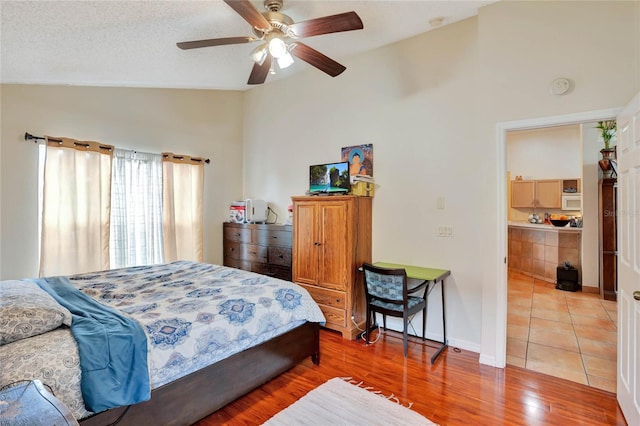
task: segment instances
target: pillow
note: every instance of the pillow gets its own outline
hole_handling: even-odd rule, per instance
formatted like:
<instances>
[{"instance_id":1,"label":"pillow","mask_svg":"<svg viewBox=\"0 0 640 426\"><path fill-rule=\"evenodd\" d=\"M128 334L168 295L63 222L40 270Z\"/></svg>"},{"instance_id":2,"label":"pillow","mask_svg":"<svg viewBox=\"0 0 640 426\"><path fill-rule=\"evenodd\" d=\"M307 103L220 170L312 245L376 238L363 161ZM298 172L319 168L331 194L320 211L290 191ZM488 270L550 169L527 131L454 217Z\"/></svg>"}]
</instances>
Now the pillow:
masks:
<instances>
[{"instance_id":1,"label":"pillow","mask_svg":"<svg viewBox=\"0 0 640 426\"><path fill-rule=\"evenodd\" d=\"M30 281L8 280L10 281L0 281L0 345L44 333L57 328L62 324L71 325L72 316L68 310L59 304L46 292L35 283Z\"/></svg>"}]
</instances>

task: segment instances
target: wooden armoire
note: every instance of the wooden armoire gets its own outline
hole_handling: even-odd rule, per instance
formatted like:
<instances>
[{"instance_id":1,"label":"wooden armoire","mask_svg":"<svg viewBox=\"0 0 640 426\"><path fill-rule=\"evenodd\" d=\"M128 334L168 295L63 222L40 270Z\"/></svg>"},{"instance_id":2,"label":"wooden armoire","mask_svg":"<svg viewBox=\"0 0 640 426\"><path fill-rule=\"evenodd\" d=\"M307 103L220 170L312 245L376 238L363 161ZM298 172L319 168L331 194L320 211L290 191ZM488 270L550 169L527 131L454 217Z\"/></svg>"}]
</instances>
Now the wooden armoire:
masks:
<instances>
[{"instance_id":1,"label":"wooden armoire","mask_svg":"<svg viewBox=\"0 0 640 426\"><path fill-rule=\"evenodd\" d=\"M617 192L617 178L605 178L599 180L599 258L600 280L600 293L603 298L607 300L617 300L617 208L616 204Z\"/></svg>"},{"instance_id":2,"label":"wooden armoire","mask_svg":"<svg viewBox=\"0 0 640 426\"><path fill-rule=\"evenodd\" d=\"M366 311L362 272L357 271L363 262L371 262L372 250L371 236L372 228L372 198L347 195L307 196L292 197L293 203L293 281L306 288L324 313L326 320L325 327L341 332L344 338L354 339L364 328Z\"/></svg>"}]
</instances>

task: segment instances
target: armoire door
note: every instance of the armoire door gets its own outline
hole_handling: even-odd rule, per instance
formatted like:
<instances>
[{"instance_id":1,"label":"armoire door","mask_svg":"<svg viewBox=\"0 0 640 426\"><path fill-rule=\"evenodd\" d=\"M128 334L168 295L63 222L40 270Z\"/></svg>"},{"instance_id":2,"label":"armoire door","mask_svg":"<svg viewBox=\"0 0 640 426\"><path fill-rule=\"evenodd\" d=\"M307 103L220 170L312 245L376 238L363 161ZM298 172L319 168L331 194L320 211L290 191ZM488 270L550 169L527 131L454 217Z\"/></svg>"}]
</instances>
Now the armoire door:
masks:
<instances>
[{"instance_id":1,"label":"armoire door","mask_svg":"<svg viewBox=\"0 0 640 426\"><path fill-rule=\"evenodd\" d=\"M318 283L319 252L318 248L319 240L319 231L317 215L318 205L314 202L302 202L295 203L294 218L294 225L293 232L295 236L293 240L293 282L315 285Z\"/></svg>"},{"instance_id":2,"label":"armoire door","mask_svg":"<svg viewBox=\"0 0 640 426\"><path fill-rule=\"evenodd\" d=\"M339 290L346 290L349 278L349 271L348 266L354 250L348 246L348 239L350 238L351 220L349 220L349 201L339 201L337 202L322 202L319 206L319 221L320 243L318 247L319 259L318 282L322 287Z\"/></svg>"}]
</instances>

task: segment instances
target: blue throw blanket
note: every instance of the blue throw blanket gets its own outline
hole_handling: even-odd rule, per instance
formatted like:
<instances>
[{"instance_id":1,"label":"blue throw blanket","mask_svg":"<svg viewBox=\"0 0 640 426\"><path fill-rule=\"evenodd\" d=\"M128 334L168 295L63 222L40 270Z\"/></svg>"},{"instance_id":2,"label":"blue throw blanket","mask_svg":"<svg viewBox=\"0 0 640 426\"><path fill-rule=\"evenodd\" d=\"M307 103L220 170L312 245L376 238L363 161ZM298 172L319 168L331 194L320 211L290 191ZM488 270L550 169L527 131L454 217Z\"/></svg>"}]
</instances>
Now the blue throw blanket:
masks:
<instances>
[{"instance_id":1,"label":"blue throw blanket","mask_svg":"<svg viewBox=\"0 0 640 426\"><path fill-rule=\"evenodd\" d=\"M72 286L66 277L53 277L34 280L38 285L72 313L73 317L71 331L78 345L81 370L81 389L86 409L96 413L111 408L133 404L150 399L150 384L147 361L147 340L144 331L136 321L122 315L115 310L99 303Z\"/></svg>"}]
</instances>

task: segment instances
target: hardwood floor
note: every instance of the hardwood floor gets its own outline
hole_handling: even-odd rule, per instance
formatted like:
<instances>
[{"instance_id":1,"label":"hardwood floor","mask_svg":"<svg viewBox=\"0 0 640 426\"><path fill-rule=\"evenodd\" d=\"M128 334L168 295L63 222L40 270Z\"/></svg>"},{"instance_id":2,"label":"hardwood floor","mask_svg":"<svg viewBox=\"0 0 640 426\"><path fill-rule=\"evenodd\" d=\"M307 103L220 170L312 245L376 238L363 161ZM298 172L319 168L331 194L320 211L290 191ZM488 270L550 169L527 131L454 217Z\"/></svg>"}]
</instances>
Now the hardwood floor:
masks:
<instances>
[{"instance_id":1,"label":"hardwood floor","mask_svg":"<svg viewBox=\"0 0 640 426\"><path fill-rule=\"evenodd\" d=\"M398 333L388 332L375 344L366 347L362 341L346 341L337 333L321 330L321 365L315 366L308 359L292 369L199 422L197 426L226 425L253 425L262 423L332 377L351 377L387 395L394 394L404 404L413 403L412 409L441 425L626 425L623 416L617 405L615 394L569 381L511 366L501 369L478 364L478 354L449 347L432 366L429 360L435 350L436 344L427 341L425 346L417 338L410 343L408 359L403 357L402 338Z\"/></svg>"}]
</instances>

